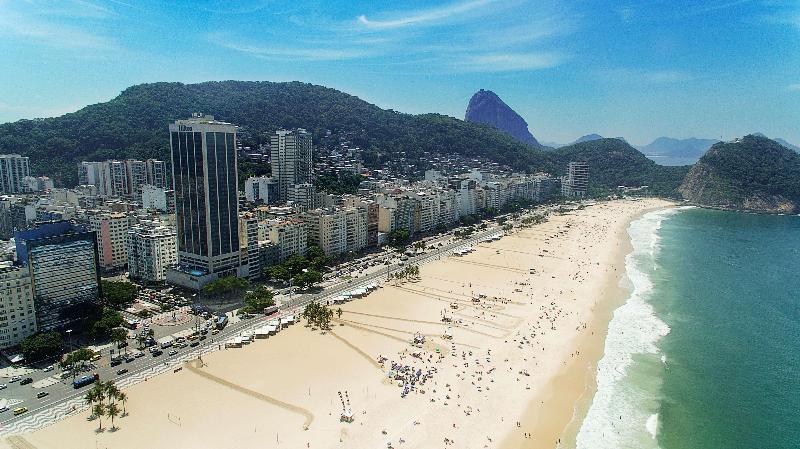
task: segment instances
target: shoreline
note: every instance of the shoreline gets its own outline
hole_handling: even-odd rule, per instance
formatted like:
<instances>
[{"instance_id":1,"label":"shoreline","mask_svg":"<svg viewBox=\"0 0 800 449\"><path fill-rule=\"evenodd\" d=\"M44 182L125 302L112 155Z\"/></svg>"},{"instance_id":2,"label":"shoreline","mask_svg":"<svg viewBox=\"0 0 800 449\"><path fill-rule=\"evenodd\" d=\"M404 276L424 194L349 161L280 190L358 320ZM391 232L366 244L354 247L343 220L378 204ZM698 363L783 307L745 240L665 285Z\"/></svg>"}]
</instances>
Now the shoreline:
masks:
<instances>
[{"instance_id":1,"label":"shoreline","mask_svg":"<svg viewBox=\"0 0 800 449\"><path fill-rule=\"evenodd\" d=\"M620 244L613 257L615 271L605 279L606 285L593 309L593 318L589 334L583 334L575 346L581 348L582 354L571 361L553 378L549 381L545 394L533 398L520 420L533 428L534 441L521 438L517 432L510 432L503 441L500 449L530 449L575 448L577 435L590 407L597 388L597 366L604 353L606 337L614 311L625 303L632 292L630 285L623 285L626 279L626 256L632 252L633 248L628 229L633 222L654 211L678 207L677 203L645 209L634 215L618 230L616 237ZM541 410L547 410L546 416L539 417Z\"/></svg>"},{"instance_id":2,"label":"shoreline","mask_svg":"<svg viewBox=\"0 0 800 449\"><path fill-rule=\"evenodd\" d=\"M118 449L148 448L265 447L264 435L269 435L276 447L387 447L424 448L444 446L504 449L554 447L560 437L567 444L592 401L597 360L603 355L605 332L615 309L626 299L620 281L631 242L626 232L630 223L651 210L674 206L659 199L602 202L578 211L554 215L543 224L515 229L498 241L476 244L471 255L445 257L421 267L419 280L385 283L368 297L342 304L343 314L325 334L296 325L264 341L258 340L242 348L219 351L202 358L205 364L158 376L128 388L130 415L119 420L120 431L94 433L98 423L85 421L88 411L19 438L37 449L79 449L90 446L93 440ZM427 383L404 393L392 362L433 373ZM340 391L352 405L355 421L348 424L338 420L343 406ZM417 334L426 336L426 344L416 347L408 343ZM212 427L226 431L208 433Z\"/></svg>"}]
</instances>

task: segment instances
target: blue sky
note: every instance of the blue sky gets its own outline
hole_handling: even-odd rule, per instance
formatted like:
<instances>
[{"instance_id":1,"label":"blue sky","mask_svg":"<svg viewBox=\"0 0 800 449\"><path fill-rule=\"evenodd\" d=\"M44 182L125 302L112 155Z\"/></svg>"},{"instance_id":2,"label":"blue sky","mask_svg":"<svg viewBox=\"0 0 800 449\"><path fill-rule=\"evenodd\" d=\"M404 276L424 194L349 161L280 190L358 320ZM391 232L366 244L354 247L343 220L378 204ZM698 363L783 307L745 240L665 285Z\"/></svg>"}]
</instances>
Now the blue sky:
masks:
<instances>
[{"instance_id":1,"label":"blue sky","mask_svg":"<svg viewBox=\"0 0 800 449\"><path fill-rule=\"evenodd\" d=\"M588 133L625 137L638 145L659 136L730 138L757 131L800 144L800 0L625 1L539 0L367 1L363 2L254 0L241 2L217 0L174 1L98 0L0 0L0 122L57 115L112 98L131 84L160 81L193 82L230 79L284 81L299 80L337 88L385 108L411 113L437 112L462 118L468 99L478 88L492 89L527 120L533 134L542 141L568 142Z\"/></svg>"}]
</instances>

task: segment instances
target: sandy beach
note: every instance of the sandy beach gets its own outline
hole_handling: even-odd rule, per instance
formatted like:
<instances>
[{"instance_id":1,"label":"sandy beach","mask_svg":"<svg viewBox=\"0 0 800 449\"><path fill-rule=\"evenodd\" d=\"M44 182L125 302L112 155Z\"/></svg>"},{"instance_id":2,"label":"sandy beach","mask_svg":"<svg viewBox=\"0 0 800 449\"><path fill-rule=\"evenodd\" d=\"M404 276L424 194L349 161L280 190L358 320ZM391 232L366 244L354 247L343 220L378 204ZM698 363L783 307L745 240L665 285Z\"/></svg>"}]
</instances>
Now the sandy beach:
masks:
<instances>
[{"instance_id":1,"label":"sandy beach","mask_svg":"<svg viewBox=\"0 0 800 449\"><path fill-rule=\"evenodd\" d=\"M34 433L3 439L0 447L52 449L112 448L116 449L233 448L549 448L574 446L575 435L593 394L595 365L602 355L606 327L614 309L624 301L624 256L630 249L626 228L631 220L647 211L672 205L664 200L602 202L579 211L551 215L546 223L515 230L498 241L476 244L475 251L462 257L452 256L421 266L419 280L387 283L368 296L342 305L341 319L335 319L332 331L324 333L298 324L264 340L258 339L248 345L216 352L174 373L169 372L127 388L129 415L116 419L116 431L105 418L102 433L87 409ZM339 422L343 407L353 410L353 423ZM416 335L426 339L419 347L410 344Z\"/></svg>"}]
</instances>

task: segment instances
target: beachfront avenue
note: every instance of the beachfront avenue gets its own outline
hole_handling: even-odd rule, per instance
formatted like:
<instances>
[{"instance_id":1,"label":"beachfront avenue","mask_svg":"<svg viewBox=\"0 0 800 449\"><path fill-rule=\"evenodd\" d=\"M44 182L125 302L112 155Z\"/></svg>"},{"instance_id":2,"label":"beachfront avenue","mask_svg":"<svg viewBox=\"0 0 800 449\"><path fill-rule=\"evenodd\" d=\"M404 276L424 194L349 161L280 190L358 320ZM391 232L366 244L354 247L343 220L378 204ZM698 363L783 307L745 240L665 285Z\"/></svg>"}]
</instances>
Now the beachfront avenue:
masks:
<instances>
[{"instance_id":1,"label":"beachfront avenue","mask_svg":"<svg viewBox=\"0 0 800 449\"><path fill-rule=\"evenodd\" d=\"M79 412L86 407L84 400L87 388L73 389L71 376L58 382L42 388L32 388L14 383L10 384L4 396L16 399L12 407L26 407L28 412L15 417L10 411L0 414L0 437L36 430ZM114 380L118 387L125 388L163 373L182 371L184 363L211 352L222 349L226 340L265 325L265 321L275 319L274 316L246 319L228 325L217 334L202 342L196 348L187 348L172 356L165 354L154 358L148 354L121 365L110 366L106 357L92 372L97 372L101 380ZM306 305L312 302L326 302L346 291L372 283L379 283L387 279L387 272L397 271L398 266L384 265L380 269L357 278L338 282L316 294L296 294L291 299L282 301L278 316L299 314ZM421 265L451 254L455 250L472 245L485 238L497 235L502 232L498 226L492 226L465 239L448 242L427 253L411 257L405 263L409 265ZM28 375L34 379L34 386L50 377L51 373L38 370ZM435 237L433 243L449 239L449 234ZM50 394L40 399L36 394L44 390ZM120 368L128 369L126 373L116 375Z\"/></svg>"}]
</instances>

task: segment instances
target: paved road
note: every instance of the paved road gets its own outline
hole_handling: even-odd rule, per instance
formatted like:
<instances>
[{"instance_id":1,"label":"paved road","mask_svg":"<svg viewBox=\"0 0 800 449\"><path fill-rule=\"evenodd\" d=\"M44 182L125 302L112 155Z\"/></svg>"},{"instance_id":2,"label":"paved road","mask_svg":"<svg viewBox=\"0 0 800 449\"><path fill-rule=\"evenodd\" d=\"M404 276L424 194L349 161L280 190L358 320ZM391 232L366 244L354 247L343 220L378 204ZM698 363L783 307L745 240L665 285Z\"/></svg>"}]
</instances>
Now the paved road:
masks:
<instances>
[{"instance_id":1,"label":"paved road","mask_svg":"<svg viewBox=\"0 0 800 449\"><path fill-rule=\"evenodd\" d=\"M267 321L276 317L298 312L312 301L323 301L352 289L385 279L388 271L394 272L401 268L396 265L383 268L359 277L335 284L316 294L295 295L292 299L283 303L279 312L275 316L247 319L232 323L216 335L210 335L196 347L178 348L178 355L168 356L169 348L160 356L154 357L147 352L142 357L111 367L107 357L99 361L99 365L85 374L98 373L101 380L114 379L119 387L125 387L166 371L180 369L182 362L193 359L199 355L218 350L230 338L261 326ZM67 414L83 408L83 398L90 385L74 390L71 377L44 388L33 388L58 371L46 373L39 370L25 377L32 377L35 382L31 385L10 384L7 389L0 391L0 397L22 401L9 406L10 410L0 413L0 436L35 430L62 418ZM494 227L474 234L469 238L448 243L425 254L408 258L405 265L420 265L450 254L457 249L474 244L483 239L500 233L499 228ZM15 417L12 413L13 408L25 406L29 409L27 413ZM46 390L50 395L41 399L36 399L36 394ZM117 376L117 371L124 368L129 372ZM130 353L137 350L129 348Z\"/></svg>"}]
</instances>

